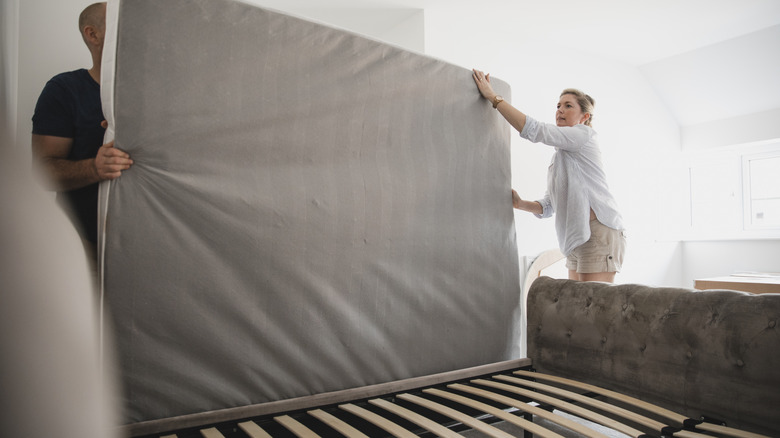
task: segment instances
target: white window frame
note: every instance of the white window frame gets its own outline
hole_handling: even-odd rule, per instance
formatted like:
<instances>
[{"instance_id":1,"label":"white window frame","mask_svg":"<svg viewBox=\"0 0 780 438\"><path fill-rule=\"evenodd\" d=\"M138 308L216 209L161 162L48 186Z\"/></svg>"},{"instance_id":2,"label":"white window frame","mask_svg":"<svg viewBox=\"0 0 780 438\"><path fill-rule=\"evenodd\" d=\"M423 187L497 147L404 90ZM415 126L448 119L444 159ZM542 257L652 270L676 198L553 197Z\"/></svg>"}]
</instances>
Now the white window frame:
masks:
<instances>
[{"instance_id":1,"label":"white window frame","mask_svg":"<svg viewBox=\"0 0 780 438\"><path fill-rule=\"evenodd\" d=\"M743 200L743 213L744 229L747 231L758 231L765 230L770 232L774 230L780 231L780 225L762 225L754 224L752 214L751 172L751 161L774 158L780 158L780 141L771 150L759 153L747 154L742 155L742 178Z\"/></svg>"}]
</instances>

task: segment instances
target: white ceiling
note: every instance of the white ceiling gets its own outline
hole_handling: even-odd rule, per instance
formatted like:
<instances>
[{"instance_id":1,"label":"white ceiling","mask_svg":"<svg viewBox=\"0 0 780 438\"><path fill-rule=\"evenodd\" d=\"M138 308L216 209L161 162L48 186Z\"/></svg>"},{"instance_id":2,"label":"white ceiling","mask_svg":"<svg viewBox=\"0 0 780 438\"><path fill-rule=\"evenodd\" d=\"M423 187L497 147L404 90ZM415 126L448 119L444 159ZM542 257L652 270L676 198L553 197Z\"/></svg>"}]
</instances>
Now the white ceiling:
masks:
<instances>
[{"instance_id":1,"label":"white ceiling","mask_svg":"<svg viewBox=\"0 0 780 438\"><path fill-rule=\"evenodd\" d=\"M690 125L748 115L780 108L780 24L769 28L639 66L640 70L649 80L682 126Z\"/></svg>"},{"instance_id":2,"label":"white ceiling","mask_svg":"<svg viewBox=\"0 0 780 438\"><path fill-rule=\"evenodd\" d=\"M645 75L682 126L724 119L780 108L780 0L657 0L649 1L615 0L556 0L330 0L324 4L319 0L248 0L265 6L286 11L329 8L380 9L424 9L426 16L445 12L454 29L471 29L475 32L492 32L499 38L521 40L528 38L544 43L576 48L635 66Z\"/></svg>"}]
</instances>

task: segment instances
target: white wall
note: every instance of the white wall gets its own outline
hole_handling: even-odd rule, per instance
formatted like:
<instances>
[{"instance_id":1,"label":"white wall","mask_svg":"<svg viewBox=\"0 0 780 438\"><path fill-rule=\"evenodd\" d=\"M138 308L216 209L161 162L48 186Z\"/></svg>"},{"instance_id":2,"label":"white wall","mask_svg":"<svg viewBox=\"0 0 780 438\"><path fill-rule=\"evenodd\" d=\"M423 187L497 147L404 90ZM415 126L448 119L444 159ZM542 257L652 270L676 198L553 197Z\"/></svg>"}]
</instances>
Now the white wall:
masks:
<instances>
[{"instance_id":1,"label":"white wall","mask_svg":"<svg viewBox=\"0 0 780 438\"><path fill-rule=\"evenodd\" d=\"M683 285L691 287L695 279L728 275L739 271L780 272L780 239L756 239L746 240L725 239L721 240L691 240L682 242ZM688 152L712 153L726 147L780 138L780 124L776 123L780 116L780 108L759 113L684 127L681 132L683 151Z\"/></svg>"},{"instance_id":2,"label":"white wall","mask_svg":"<svg viewBox=\"0 0 780 438\"><path fill-rule=\"evenodd\" d=\"M18 43L18 63L14 68L18 76L16 111L16 147L29 157L30 151L30 135L32 127L31 119L38 96L47 81L56 74L74 69L91 67L91 59L89 53L80 36L78 29L78 16L83 9L95 1L85 0L60 0L56 1L44 0L18 0L19 10Z\"/></svg>"},{"instance_id":3,"label":"white wall","mask_svg":"<svg viewBox=\"0 0 780 438\"><path fill-rule=\"evenodd\" d=\"M692 288L695 279L724 276L739 272L767 272L776 273L780 272L780 240L735 240L731 241L687 241L682 243L683 277L683 286Z\"/></svg>"},{"instance_id":4,"label":"white wall","mask_svg":"<svg viewBox=\"0 0 780 438\"><path fill-rule=\"evenodd\" d=\"M445 10L429 9L426 13L426 53L466 67L482 69L511 84L513 104L533 117L551 124L560 91L569 87L581 88L596 99L594 127L599 133L604 161L610 184L628 227L628 251L623 270L616 281L664 285L680 285L682 276L680 244L674 238L677 225L681 220L679 205L682 201L673 196L675 180L668 177L679 163L675 159L680 153L680 128L641 72L635 67L588 53L586 44L581 50L557 46L509 32L481 32L475 29L489 26L476 20L472 32L452 24L467 22ZM549 147L528 143L513 131L512 146L513 186L523 198L538 199L543 196L546 184L546 173L552 151ZM525 212L516 212L519 255L533 255L557 245L552 219L540 220Z\"/></svg>"},{"instance_id":5,"label":"white wall","mask_svg":"<svg viewBox=\"0 0 780 438\"><path fill-rule=\"evenodd\" d=\"M18 0L3 0L0 4L0 143L0 147L7 147L6 143L13 141L16 123L17 87L18 80L16 69L18 54Z\"/></svg>"},{"instance_id":6,"label":"white wall","mask_svg":"<svg viewBox=\"0 0 780 438\"><path fill-rule=\"evenodd\" d=\"M684 151L707 150L713 150L718 148L780 138L780 107L744 116L687 126L681 130L682 147Z\"/></svg>"}]
</instances>

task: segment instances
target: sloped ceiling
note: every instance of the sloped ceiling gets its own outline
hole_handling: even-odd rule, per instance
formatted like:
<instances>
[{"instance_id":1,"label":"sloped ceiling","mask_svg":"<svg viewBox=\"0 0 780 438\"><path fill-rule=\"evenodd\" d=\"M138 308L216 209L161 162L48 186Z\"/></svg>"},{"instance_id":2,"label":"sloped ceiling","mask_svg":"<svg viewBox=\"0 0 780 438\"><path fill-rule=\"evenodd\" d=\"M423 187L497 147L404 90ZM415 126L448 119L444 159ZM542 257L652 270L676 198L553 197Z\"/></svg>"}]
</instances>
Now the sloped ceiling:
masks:
<instances>
[{"instance_id":1,"label":"sloped ceiling","mask_svg":"<svg viewBox=\"0 0 780 438\"><path fill-rule=\"evenodd\" d=\"M642 65L640 69L663 98L682 127L716 120L723 120L780 108L780 24L762 30Z\"/></svg>"},{"instance_id":2,"label":"sloped ceiling","mask_svg":"<svg viewBox=\"0 0 780 438\"><path fill-rule=\"evenodd\" d=\"M636 66L645 75L681 126L686 126L762 112L780 107L780 0L657 0L646 2L618 0L559 0L554 2L519 0L334 0L327 2L327 9L424 9L427 16L445 11L453 21L453 29L472 29L476 33L495 33L498 40L516 40L526 37L560 46L570 46ZM291 12L324 9L320 0L252 0L257 4ZM397 16L387 12L385 20L398 20ZM382 26L375 21L372 26Z\"/></svg>"}]
</instances>

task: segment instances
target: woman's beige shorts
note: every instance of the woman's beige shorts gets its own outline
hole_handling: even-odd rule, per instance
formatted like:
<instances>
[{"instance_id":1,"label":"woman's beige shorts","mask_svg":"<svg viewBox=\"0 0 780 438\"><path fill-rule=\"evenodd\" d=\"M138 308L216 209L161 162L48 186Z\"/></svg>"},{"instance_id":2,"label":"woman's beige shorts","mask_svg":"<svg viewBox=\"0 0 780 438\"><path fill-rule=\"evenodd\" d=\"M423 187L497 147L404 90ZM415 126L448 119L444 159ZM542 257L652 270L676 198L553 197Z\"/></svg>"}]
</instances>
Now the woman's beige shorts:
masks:
<instances>
[{"instance_id":1,"label":"woman's beige shorts","mask_svg":"<svg viewBox=\"0 0 780 438\"><path fill-rule=\"evenodd\" d=\"M566 268L580 273L620 272L623 261L626 245L625 231L621 230L615 230L604 225L595 218L590 221L591 236L589 240L572 251L567 258Z\"/></svg>"}]
</instances>

